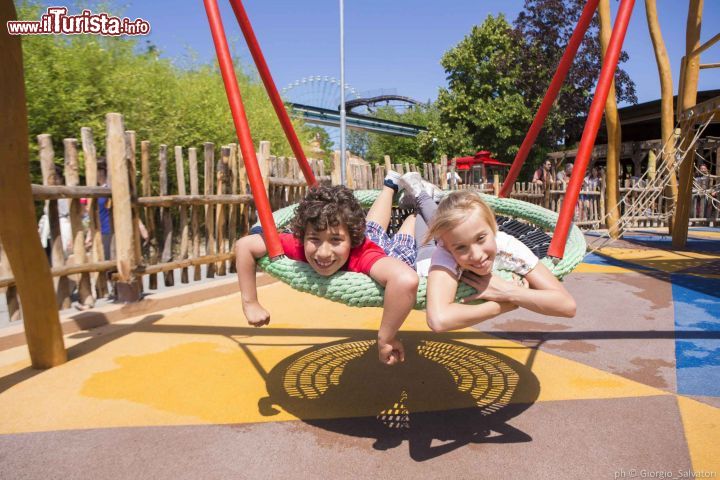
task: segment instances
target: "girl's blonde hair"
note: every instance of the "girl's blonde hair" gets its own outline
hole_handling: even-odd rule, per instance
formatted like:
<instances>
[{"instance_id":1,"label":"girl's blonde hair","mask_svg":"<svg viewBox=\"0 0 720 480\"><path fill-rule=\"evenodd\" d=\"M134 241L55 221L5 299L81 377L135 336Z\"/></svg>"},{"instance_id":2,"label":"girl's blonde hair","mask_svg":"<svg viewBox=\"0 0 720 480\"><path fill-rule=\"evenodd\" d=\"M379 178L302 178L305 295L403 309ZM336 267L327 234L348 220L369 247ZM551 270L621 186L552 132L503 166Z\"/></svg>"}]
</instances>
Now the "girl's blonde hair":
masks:
<instances>
[{"instance_id":1,"label":"girl's blonde hair","mask_svg":"<svg viewBox=\"0 0 720 480\"><path fill-rule=\"evenodd\" d=\"M494 213L490 207L484 202L478 194L470 191L456 191L451 193L440 202L437 212L431 221L424 242L425 243L433 239L437 239L448 231L453 229L465 221L470 213L475 210L478 210L483 219L491 228L495 233L497 230L497 225Z\"/></svg>"}]
</instances>

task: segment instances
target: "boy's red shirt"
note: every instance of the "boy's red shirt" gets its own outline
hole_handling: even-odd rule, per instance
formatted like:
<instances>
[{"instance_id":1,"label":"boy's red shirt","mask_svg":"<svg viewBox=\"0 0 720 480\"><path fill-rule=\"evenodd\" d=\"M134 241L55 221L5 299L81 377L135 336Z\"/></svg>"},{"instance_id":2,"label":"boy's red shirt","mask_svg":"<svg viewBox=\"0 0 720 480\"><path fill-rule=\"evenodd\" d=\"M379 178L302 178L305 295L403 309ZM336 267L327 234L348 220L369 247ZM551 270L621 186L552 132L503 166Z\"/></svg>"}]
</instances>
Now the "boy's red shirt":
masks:
<instances>
[{"instance_id":1,"label":"boy's red shirt","mask_svg":"<svg viewBox=\"0 0 720 480\"><path fill-rule=\"evenodd\" d=\"M369 239L365 238L364 242L359 246L351 249L348 260L341 270L362 273L368 275L372 266L380 259L387 256L383 249ZM280 233L279 237L286 256L293 260L307 262L302 242L289 233Z\"/></svg>"}]
</instances>

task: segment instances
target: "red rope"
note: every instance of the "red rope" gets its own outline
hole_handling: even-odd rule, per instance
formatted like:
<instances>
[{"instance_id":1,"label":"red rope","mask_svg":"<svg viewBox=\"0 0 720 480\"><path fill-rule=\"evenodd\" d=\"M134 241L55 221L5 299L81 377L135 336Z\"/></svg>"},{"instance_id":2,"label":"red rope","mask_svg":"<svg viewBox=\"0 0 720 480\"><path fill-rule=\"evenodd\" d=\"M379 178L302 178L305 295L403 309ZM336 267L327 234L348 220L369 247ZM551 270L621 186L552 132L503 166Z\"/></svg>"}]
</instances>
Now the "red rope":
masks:
<instances>
[{"instance_id":1,"label":"red rope","mask_svg":"<svg viewBox=\"0 0 720 480\"><path fill-rule=\"evenodd\" d=\"M317 182L298 139L295 131L272 77L252 27L241 0L229 0L244 36L272 104L308 185L315 186Z\"/></svg>"},{"instance_id":2,"label":"red rope","mask_svg":"<svg viewBox=\"0 0 720 480\"><path fill-rule=\"evenodd\" d=\"M599 0L589 0L586 4L550 84L543 100L507 175L498 197L507 197L511 192L515 181L529 153L560 90L575 57L578 49L591 22Z\"/></svg>"},{"instance_id":3,"label":"red rope","mask_svg":"<svg viewBox=\"0 0 720 480\"><path fill-rule=\"evenodd\" d=\"M264 240L271 258L283 255L283 251L274 221L267 194L260 171L249 127L222 22L216 0L204 0L205 7L228 99L251 189L264 235Z\"/></svg>"},{"instance_id":4,"label":"red rope","mask_svg":"<svg viewBox=\"0 0 720 480\"><path fill-rule=\"evenodd\" d=\"M622 0L619 9L599 78L598 83L582 135L573 170L565 195L549 250L548 256L559 258L563 257L567 237L574 213L582 184L602 118L605 105L613 79L635 0ZM616 181L616 179L609 179L609 181Z\"/></svg>"}]
</instances>

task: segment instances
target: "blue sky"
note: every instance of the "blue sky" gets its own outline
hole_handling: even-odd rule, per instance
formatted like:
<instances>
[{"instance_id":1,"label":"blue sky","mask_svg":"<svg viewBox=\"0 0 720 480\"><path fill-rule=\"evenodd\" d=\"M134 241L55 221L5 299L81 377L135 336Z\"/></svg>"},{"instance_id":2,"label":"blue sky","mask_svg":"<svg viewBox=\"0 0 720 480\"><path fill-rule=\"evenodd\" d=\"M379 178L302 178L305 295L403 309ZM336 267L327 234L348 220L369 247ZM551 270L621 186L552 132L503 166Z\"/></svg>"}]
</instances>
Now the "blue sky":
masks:
<instances>
[{"instance_id":1,"label":"blue sky","mask_svg":"<svg viewBox=\"0 0 720 480\"><path fill-rule=\"evenodd\" d=\"M488 15L503 13L511 22L522 8L524 0L448 0L443 2L423 0L345 0L345 33L346 81L360 92L394 88L398 93L424 101L437 98L437 89L446 85L444 72L440 64L442 54L459 42L472 26L481 23ZM339 78L339 0L246 0L244 4L278 88L310 75L326 75ZM190 50L202 60L213 60L215 55L202 0L125 1L124 15L131 18L142 18L150 22L152 31L148 37L166 56L184 62ZM644 0L637 0L624 46L631 59L624 66L636 84L639 102L659 99L660 91L656 65L647 27ZM673 69L674 90L677 90L679 66L685 47L686 0L657 0L662 31ZM250 64L251 59L228 1L219 0L225 27L234 53ZM720 0L705 0L701 41L711 39L720 24ZM720 68L700 72L700 90L720 88ZM720 62L720 42L702 56L702 63ZM614 16L619 4L617 0L610 1Z\"/></svg>"}]
</instances>

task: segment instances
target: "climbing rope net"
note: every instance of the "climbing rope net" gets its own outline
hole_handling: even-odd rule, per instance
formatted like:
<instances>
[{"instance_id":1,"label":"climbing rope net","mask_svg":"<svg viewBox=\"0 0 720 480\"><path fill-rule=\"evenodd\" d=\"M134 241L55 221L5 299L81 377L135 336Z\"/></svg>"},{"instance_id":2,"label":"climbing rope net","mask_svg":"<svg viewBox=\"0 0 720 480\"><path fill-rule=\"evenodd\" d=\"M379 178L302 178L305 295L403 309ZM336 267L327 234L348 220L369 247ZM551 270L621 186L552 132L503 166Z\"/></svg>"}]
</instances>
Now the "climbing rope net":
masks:
<instances>
[{"instance_id":1,"label":"climbing rope net","mask_svg":"<svg viewBox=\"0 0 720 480\"><path fill-rule=\"evenodd\" d=\"M602 223L605 223L615 210L623 212L617 223L617 239L634 227L635 221L639 218L654 218L666 221L674 215L676 206L670 187L672 180L678 178L680 168L689 156L692 162L698 154L696 146L703 133L719 112L715 111L702 120L691 130L686 130L688 135L681 135L680 124L676 124L675 133L662 147L657 156L657 162L655 172L647 170L612 208L608 208ZM595 242L587 254L593 253L605 247L616 240L609 231L599 236L605 241ZM693 190L697 191L711 199L714 206L720 207L720 203L717 198L712 197L712 191L700 185L696 175L693 182ZM656 207L661 199L670 207L660 212ZM695 169L700 172L696 165Z\"/></svg>"}]
</instances>

